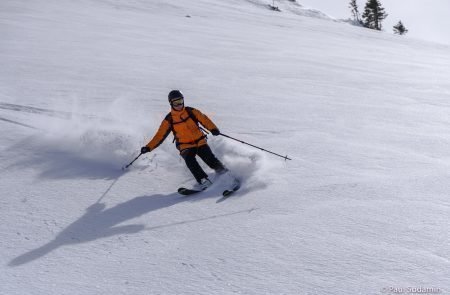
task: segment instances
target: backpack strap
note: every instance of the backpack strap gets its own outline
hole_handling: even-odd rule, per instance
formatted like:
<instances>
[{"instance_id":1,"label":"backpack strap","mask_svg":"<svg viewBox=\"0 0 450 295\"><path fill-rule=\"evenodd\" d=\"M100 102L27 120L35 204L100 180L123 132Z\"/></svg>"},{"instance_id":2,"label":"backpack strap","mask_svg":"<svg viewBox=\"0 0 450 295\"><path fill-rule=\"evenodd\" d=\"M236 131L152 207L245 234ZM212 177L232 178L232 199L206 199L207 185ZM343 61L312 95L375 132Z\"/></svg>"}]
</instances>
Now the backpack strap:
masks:
<instances>
[{"instance_id":1,"label":"backpack strap","mask_svg":"<svg viewBox=\"0 0 450 295\"><path fill-rule=\"evenodd\" d=\"M193 112L194 108L186 106L185 108L190 118L195 122L197 126L197 127L206 135L210 133L207 131L199 125L199 122L197 118Z\"/></svg>"},{"instance_id":2,"label":"backpack strap","mask_svg":"<svg viewBox=\"0 0 450 295\"><path fill-rule=\"evenodd\" d=\"M166 115L165 120L167 120L170 124L172 129L173 122L173 119L170 112Z\"/></svg>"},{"instance_id":3,"label":"backpack strap","mask_svg":"<svg viewBox=\"0 0 450 295\"><path fill-rule=\"evenodd\" d=\"M174 136L173 140L173 144L176 140L176 135L173 125L173 119L171 114L170 112L166 115L165 120L167 120L169 122L171 131Z\"/></svg>"},{"instance_id":4,"label":"backpack strap","mask_svg":"<svg viewBox=\"0 0 450 295\"><path fill-rule=\"evenodd\" d=\"M185 108L190 118L198 125L199 123L198 119L196 117L193 112L193 108L191 107L186 106Z\"/></svg>"}]
</instances>

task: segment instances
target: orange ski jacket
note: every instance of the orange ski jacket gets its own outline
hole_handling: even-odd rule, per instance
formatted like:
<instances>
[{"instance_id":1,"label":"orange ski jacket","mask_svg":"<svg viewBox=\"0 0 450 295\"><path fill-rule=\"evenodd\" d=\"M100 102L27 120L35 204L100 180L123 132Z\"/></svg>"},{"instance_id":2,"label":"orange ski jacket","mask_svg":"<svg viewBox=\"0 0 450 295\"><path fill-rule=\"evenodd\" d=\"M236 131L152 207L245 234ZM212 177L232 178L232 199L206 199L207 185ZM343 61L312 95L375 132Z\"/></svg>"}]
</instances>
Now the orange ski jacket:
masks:
<instances>
[{"instance_id":1,"label":"orange ski jacket","mask_svg":"<svg viewBox=\"0 0 450 295\"><path fill-rule=\"evenodd\" d=\"M198 122L210 131L214 129L218 129L216 125L204 114L197 109L186 106L180 112L173 109L166 116L162 122L158 130L154 136L146 146L153 150L159 146L166 138L171 131L173 133L177 148L181 151L187 148L198 147L206 144L206 136L199 127Z\"/></svg>"}]
</instances>

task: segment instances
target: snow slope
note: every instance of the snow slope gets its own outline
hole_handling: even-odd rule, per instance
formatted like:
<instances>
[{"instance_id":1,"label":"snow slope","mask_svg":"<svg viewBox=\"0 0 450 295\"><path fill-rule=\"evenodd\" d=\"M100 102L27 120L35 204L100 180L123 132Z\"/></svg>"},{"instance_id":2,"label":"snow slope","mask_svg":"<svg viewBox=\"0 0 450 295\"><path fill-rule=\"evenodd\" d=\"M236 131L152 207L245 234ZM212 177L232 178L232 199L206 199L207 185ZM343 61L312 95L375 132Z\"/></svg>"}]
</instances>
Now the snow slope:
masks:
<instances>
[{"instance_id":1,"label":"snow slope","mask_svg":"<svg viewBox=\"0 0 450 295\"><path fill-rule=\"evenodd\" d=\"M285 1L280 4L281 13L270 11L263 0L211 0L185 1L53 0L43 1L3 0L0 4L0 123L1 129L0 294L394 294L395 288L422 287L448 295L450 291L449 201L450 127L450 47L403 38L334 22L322 14ZM184 91L187 104L201 109L215 121L222 132L293 158L288 162L223 138L210 138L211 147L230 169L244 181L238 195L218 204L220 187L186 199L174 193L179 185L193 181L169 138L157 150L138 160L128 172L122 173L119 168L135 157L139 148L148 141L169 109L165 96L173 88Z\"/></svg>"}]
</instances>

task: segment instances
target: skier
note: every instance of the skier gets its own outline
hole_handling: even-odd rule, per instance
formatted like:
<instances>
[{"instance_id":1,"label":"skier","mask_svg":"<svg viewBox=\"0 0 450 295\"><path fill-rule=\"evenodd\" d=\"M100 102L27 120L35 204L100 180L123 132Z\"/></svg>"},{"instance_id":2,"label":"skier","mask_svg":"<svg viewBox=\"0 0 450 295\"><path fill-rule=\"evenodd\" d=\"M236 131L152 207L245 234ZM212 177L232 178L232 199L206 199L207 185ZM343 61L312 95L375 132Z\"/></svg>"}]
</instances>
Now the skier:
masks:
<instances>
[{"instance_id":1,"label":"skier","mask_svg":"<svg viewBox=\"0 0 450 295\"><path fill-rule=\"evenodd\" d=\"M198 183L200 190L204 190L212 184L207 175L196 160L197 155L211 168L215 170L219 175L229 171L215 156L207 143L206 135L199 125L199 123L211 132L215 136L220 135L219 129L208 117L198 110L192 107L184 106L184 97L180 90L172 90L168 95L168 99L171 106L171 111L166 116L162 122L157 132L147 145L141 148L141 154L150 152L159 146L166 138L171 131L173 133L177 148L185 161L187 166L195 178Z\"/></svg>"}]
</instances>

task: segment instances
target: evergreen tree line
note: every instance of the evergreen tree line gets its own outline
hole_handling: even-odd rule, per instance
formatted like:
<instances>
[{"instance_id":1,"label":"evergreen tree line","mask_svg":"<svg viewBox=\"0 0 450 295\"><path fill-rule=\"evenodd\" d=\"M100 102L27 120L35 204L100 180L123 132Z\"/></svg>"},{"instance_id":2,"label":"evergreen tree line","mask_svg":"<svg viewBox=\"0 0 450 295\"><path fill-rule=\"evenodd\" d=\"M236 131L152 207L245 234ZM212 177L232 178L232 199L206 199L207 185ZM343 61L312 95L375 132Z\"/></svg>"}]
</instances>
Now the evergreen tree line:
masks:
<instances>
[{"instance_id":1,"label":"evergreen tree line","mask_svg":"<svg viewBox=\"0 0 450 295\"><path fill-rule=\"evenodd\" d=\"M367 0L365 6L364 11L362 15L360 14L358 6L355 0L351 0L349 5L354 21L369 29L380 30L382 29L382 21L388 16L379 0ZM400 20L393 28L395 34L402 35L409 32Z\"/></svg>"}]
</instances>

